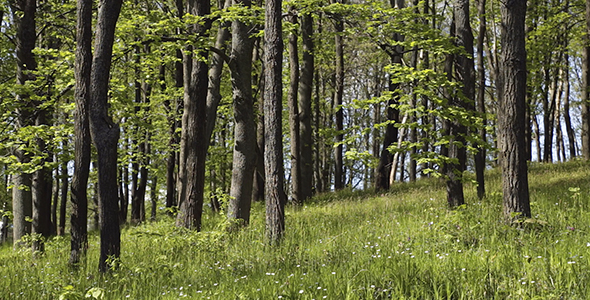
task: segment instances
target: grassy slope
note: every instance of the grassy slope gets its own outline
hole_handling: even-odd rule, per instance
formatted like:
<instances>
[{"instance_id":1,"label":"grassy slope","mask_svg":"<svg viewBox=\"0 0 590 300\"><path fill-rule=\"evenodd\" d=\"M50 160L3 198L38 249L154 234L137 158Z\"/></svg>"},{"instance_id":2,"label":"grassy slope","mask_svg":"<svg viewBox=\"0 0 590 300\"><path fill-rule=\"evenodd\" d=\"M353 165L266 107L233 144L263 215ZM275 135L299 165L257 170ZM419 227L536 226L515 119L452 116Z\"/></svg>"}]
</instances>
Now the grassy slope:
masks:
<instances>
[{"instance_id":1,"label":"grassy slope","mask_svg":"<svg viewBox=\"0 0 590 300\"><path fill-rule=\"evenodd\" d=\"M193 233L174 228L169 219L122 231L123 250L120 269L106 276L97 275L98 238L91 236L87 267L79 271L72 271L66 266L69 244L68 239L58 238L51 241L44 256L35 258L26 250L16 254L7 246L0 248L0 299L56 299L61 295L66 299L74 299L90 290L103 295L103 299L176 299L184 297L195 299L445 299L587 299L590 295L590 231L589 198L590 165L579 162L558 165L539 165L531 167L530 186L534 219L522 229L504 225L501 221L501 200L499 176L496 171L488 172L488 198L481 202L476 201L474 186L466 185L467 207L454 211L447 210L443 185L436 181L421 181L415 184L396 185L390 194L382 195L346 192L322 195L316 198L314 203L299 209L290 208L287 213L287 234L284 244L278 248L266 248L263 242L264 222L262 205L255 205L253 222L247 230L231 234L219 229L222 218L218 216L207 216L205 233ZM580 188L578 193L569 188Z\"/></svg>"}]
</instances>

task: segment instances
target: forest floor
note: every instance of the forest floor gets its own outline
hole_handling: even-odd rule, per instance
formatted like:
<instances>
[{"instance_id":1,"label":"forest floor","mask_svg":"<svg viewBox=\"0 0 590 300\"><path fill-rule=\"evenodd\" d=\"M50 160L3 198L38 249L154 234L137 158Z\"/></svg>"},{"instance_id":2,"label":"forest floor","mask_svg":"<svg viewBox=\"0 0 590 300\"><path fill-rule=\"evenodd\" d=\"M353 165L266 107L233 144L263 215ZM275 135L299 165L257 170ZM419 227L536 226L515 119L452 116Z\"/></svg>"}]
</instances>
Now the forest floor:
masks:
<instances>
[{"instance_id":1,"label":"forest floor","mask_svg":"<svg viewBox=\"0 0 590 300\"><path fill-rule=\"evenodd\" d=\"M97 233L91 233L86 265L77 271L68 268L69 236L50 239L43 255L32 255L30 250L13 251L10 245L0 246L0 299L81 299L85 297L103 299L447 299L589 299L590 292L590 163L572 162L564 164L532 164L529 177L533 218L517 226L502 223L500 172L493 170L487 173L487 199L477 201L475 186L468 182L465 187L467 205L452 211L447 209L444 185L440 180L421 180L412 184L397 184L386 194L345 191L320 195L302 208L288 207L286 215L286 235L281 247L267 247L264 242L264 209L261 203L254 204L251 226L237 232L227 232L223 216L205 213L203 232L198 233L176 228L171 218L163 216L161 220L134 227L126 227L122 233L122 254L118 269L104 275L97 273L99 242Z\"/></svg>"}]
</instances>

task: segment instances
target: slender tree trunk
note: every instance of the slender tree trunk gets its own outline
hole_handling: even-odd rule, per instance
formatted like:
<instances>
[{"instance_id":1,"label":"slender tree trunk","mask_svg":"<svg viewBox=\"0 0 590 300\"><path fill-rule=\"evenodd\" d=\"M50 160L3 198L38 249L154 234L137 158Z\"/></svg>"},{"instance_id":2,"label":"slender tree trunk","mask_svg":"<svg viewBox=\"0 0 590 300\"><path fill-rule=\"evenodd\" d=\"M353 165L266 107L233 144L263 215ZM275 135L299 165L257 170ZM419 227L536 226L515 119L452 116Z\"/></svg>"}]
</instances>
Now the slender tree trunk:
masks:
<instances>
[{"instance_id":1,"label":"slender tree trunk","mask_svg":"<svg viewBox=\"0 0 590 300\"><path fill-rule=\"evenodd\" d=\"M485 103L485 99L486 77L484 63L484 40L487 29L486 22L486 14L485 10L486 2L485 0L479 0L478 6L479 26L479 34L477 40L477 56L478 60L477 65L477 79L478 85L476 101L476 108L477 112L482 119L482 127L478 129L479 138L481 142L475 144L476 152L474 157L477 186L477 194L479 199L483 199L485 196L485 179L484 175L486 164L486 151L485 144L487 140L487 135L486 131L487 121Z\"/></svg>"},{"instance_id":2,"label":"slender tree trunk","mask_svg":"<svg viewBox=\"0 0 590 300\"><path fill-rule=\"evenodd\" d=\"M110 75L111 62L115 28L122 4L122 0L102 0L99 6L94 45L95 50L93 58L90 83L90 104L89 108L91 138L97 150L98 162L98 173L101 252L99 262L99 272L105 272L114 266L110 259L118 259L120 255L119 203L117 184L117 153L119 134L119 126L112 121L108 113L108 86Z\"/></svg>"},{"instance_id":3,"label":"slender tree trunk","mask_svg":"<svg viewBox=\"0 0 590 300\"><path fill-rule=\"evenodd\" d=\"M264 107L265 123L265 165L266 183L265 187L266 209L266 240L271 245L277 245L281 242L285 229L285 214L284 209L286 198L284 191L284 173L281 124L282 116L282 55L283 49L281 17L281 0L266 0L264 40L265 39L264 59L265 71Z\"/></svg>"},{"instance_id":4,"label":"slender tree trunk","mask_svg":"<svg viewBox=\"0 0 590 300\"><path fill-rule=\"evenodd\" d=\"M570 158L571 159L575 158L577 155L576 151L577 147L577 142L573 128L570 113L570 86L569 75L570 77L569 68L569 56L566 52L565 57L564 78L565 92L563 102L563 109L565 126L568 139Z\"/></svg>"},{"instance_id":5,"label":"slender tree trunk","mask_svg":"<svg viewBox=\"0 0 590 300\"><path fill-rule=\"evenodd\" d=\"M68 177L68 170L67 166L68 162L64 160L61 165L60 169L61 169L60 179L61 185L60 189L61 189L60 195L59 210L59 221L56 220L57 228L57 235L63 236L65 234L66 214L66 208L68 196L68 188L69 182ZM56 183L57 186L57 180Z\"/></svg>"},{"instance_id":6,"label":"slender tree trunk","mask_svg":"<svg viewBox=\"0 0 590 300\"><path fill-rule=\"evenodd\" d=\"M581 96L582 108L581 117L582 121L581 140L582 147L581 154L584 160L590 160L590 0L585 0L585 18L586 24L583 36L583 43L582 74L582 87Z\"/></svg>"},{"instance_id":7,"label":"slender tree trunk","mask_svg":"<svg viewBox=\"0 0 590 300\"><path fill-rule=\"evenodd\" d=\"M509 221L518 218L526 218L531 216L528 185L526 150L524 132L526 82L526 56L524 27L526 8L526 0L514 0L501 3L501 17L503 26L501 32L502 46L501 77L499 89L498 126L498 138L500 146L500 161L502 170L504 215Z\"/></svg>"},{"instance_id":8,"label":"slender tree trunk","mask_svg":"<svg viewBox=\"0 0 590 300\"><path fill-rule=\"evenodd\" d=\"M305 13L301 18L302 57L300 77L298 90L299 100L300 145L301 191L300 197L303 202L312 197L313 193L314 164L313 157L314 145L312 123L312 97L314 70L314 55L313 32L313 19L311 13Z\"/></svg>"},{"instance_id":9,"label":"slender tree trunk","mask_svg":"<svg viewBox=\"0 0 590 300\"><path fill-rule=\"evenodd\" d=\"M150 188L151 211L150 218L151 222L156 220L157 211L158 193L158 177L154 175L151 177L153 177L151 182L152 184Z\"/></svg>"},{"instance_id":10,"label":"slender tree trunk","mask_svg":"<svg viewBox=\"0 0 590 300\"><path fill-rule=\"evenodd\" d=\"M77 7L76 59L75 70L76 83L75 96L75 103L76 109L74 117L75 140L74 171L71 186L71 200L72 206L71 221L71 247L69 263L76 266L85 254L87 249L88 205L88 195L87 190L91 156L91 139L89 123L90 87L90 79L92 64L92 0L77 0Z\"/></svg>"},{"instance_id":11,"label":"slender tree trunk","mask_svg":"<svg viewBox=\"0 0 590 300\"><path fill-rule=\"evenodd\" d=\"M301 162L302 148L300 142L300 126L298 100L297 93L299 85L299 61L297 37L296 33L290 32L288 39L289 67L290 75L290 81L287 99L289 110L290 143L291 161L291 193L293 203L299 205L303 204L302 194L302 177ZM295 25L297 24L297 13L294 8L291 8L290 14L290 22Z\"/></svg>"},{"instance_id":12,"label":"slender tree trunk","mask_svg":"<svg viewBox=\"0 0 590 300\"><path fill-rule=\"evenodd\" d=\"M345 178L343 159L343 144L344 136L343 131L344 107L342 106L343 102L344 82L344 44L343 40L344 28L344 23L342 15L336 15L335 28L336 33L335 40L336 55L335 68L335 73L336 77L335 84L334 103L336 107L335 117L336 129L337 133L335 142L336 142L334 149L335 164L334 181L334 189L337 190L344 188ZM344 4L344 0L339 0L343 2Z\"/></svg>"}]
</instances>

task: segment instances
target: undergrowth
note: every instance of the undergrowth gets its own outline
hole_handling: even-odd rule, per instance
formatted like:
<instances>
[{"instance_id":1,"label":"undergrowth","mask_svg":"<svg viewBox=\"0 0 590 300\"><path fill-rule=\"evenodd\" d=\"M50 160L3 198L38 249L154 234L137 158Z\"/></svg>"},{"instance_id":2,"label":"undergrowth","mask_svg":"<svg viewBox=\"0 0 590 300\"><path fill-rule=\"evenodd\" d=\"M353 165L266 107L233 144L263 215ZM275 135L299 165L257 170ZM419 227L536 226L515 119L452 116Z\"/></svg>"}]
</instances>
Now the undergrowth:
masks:
<instances>
[{"instance_id":1,"label":"undergrowth","mask_svg":"<svg viewBox=\"0 0 590 300\"><path fill-rule=\"evenodd\" d=\"M500 178L496 169L487 173L487 198L479 202L475 195L475 186L469 182L465 186L467 205L451 211L447 209L444 185L437 180L423 180L410 184L396 184L389 193L359 192L348 191L319 195L304 207L286 209L286 238L279 247L267 247L264 242L264 209L262 204L254 203L250 227L239 231L227 231L223 216L211 214L204 216L204 232L197 233L175 227L172 219L165 217L158 221L124 229L122 233L122 254L117 269L105 275L97 273L99 243L97 234L90 236L90 245L84 265L76 271L68 267L69 241L68 237L56 237L47 242L45 255L32 255L30 250L13 251L10 246L0 246L0 299L177 299L181 298L198 299L587 299L590 295L589 165L580 161L555 165L532 165L529 179L533 217L517 227L502 223Z\"/></svg>"}]
</instances>

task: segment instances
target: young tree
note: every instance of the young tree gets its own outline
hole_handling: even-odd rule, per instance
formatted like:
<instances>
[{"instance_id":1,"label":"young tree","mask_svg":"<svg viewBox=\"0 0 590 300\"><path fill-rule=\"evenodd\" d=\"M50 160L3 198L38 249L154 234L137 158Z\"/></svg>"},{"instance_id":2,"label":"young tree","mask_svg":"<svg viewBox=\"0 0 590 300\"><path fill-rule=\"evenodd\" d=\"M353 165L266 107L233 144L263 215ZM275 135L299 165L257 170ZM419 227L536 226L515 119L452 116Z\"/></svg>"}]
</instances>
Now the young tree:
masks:
<instances>
[{"instance_id":1,"label":"young tree","mask_svg":"<svg viewBox=\"0 0 590 300\"><path fill-rule=\"evenodd\" d=\"M266 232L267 242L271 245L279 244L283 236L285 228L285 216L284 209L286 198L284 191L284 173L282 143L282 55L283 49L281 11L282 0L266 0L265 23L264 37L265 41L264 57L265 73L264 105L265 143L265 169L266 179L265 183L266 217Z\"/></svg>"},{"instance_id":2,"label":"young tree","mask_svg":"<svg viewBox=\"0 0 590 300\"><path fill-rule=\"evenodd\" d=\"M342 107L344 92L344 44L343 40L344 28L344 23L343 16L336 13L335 28L336 33L335 38L335 49L336 53L335 64L335 81L334 104L336 110L335 114L336 132L337 130L336 140L336 144L334 148L335 163L334 180L334 189L337 190L343 189L345 184L345 175L343 161L343 142L344 136L343 131L344 111L344 107Z\"/></svg>"},{"instance_id":3,"label":"young tree","mask_svg":"<svg viewBox=\"0 0 590 300\"><path fill-rule=\"evenodd\" d=\"M109 261L120 257L120 240L117 169L117 153L119 134L119 126L112 121L109 115L108 92L115 28L121 10L122 0L101 0L99 6L94 44L94 52L90 76L90 87L89 120L91 137L97 151L98 161L98 180L99 214L101 247L99 263L99 272L106 272L113 266ZM91 18L84 21L91 22Z\"/></svg>"},{"instance_id":4,"label":"young tree","mask_svg":"<svg viewBox=\"0 0 590 300\"><path fill-rule=\"evenodd\" d=\"M524 26L526 7L526 0L514 0L501 3L501 16L502 24L501 33L502 53L500 69L500 77L498 81L499 96L498 103L498 137L500 149L500 162L502 170L504 215L509 220L531 216L528 185L526 148L525 141L525 125L526 65L525 35Z\"/></svg>"},{"instance_id":5,"label":"young tree","mask_svg":"<svg viewBox=\"0 0 590 300\"><path fill-rule=\"evenodd\" d=\"M303 203L301 194L302 188L301 159L300 130L298 96L297 92L299 84L299 62L297 36L295 32L291 32L288 37L289 72L290 76L287 99L289 110L290 147L291 157L291 193L293 202L299 205ZM297 15L294 7L291 7L289 19L289 23L297 24Z\"/></svg>"}]
</instances>

